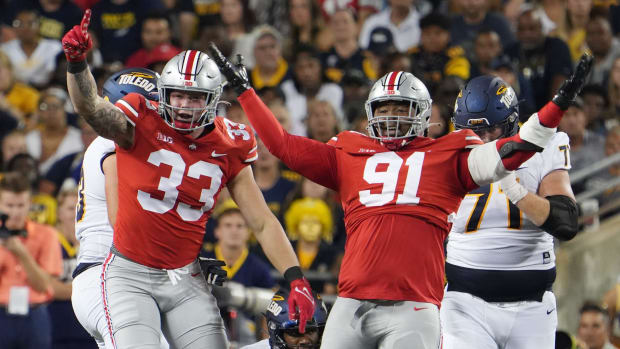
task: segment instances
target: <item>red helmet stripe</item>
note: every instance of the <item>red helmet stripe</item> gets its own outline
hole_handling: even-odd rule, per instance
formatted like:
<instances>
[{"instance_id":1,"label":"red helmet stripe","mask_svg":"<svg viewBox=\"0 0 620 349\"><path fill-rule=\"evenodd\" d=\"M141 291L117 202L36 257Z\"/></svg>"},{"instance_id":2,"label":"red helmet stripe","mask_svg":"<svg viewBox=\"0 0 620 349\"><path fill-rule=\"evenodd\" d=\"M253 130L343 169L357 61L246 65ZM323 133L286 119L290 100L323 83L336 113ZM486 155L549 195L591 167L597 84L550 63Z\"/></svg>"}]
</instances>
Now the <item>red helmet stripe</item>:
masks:
<instances>
[{"instance_id":1,"label":"red helmet stripe","mask_svg":"<svg viewBox=\"0 0 620 349\"><path fill-rule=\"evenodd\" d=\"M185 77L184 75L185 80L192 80L193 72L194 71L197 59L196 58L197 51L193 50L189 50L186 54L183 68Z\"/></svg>"},{"instance_id":2,"label":"red helmet stripe","mask_svg":"<svg viewBox=\"0 0 620 349\"><path fill-rule=\"evenodd\" d=\"M402 76L402 71L398 71L400 72L390 72L389 75L386 80L388 81L387 88L387 90L392 91L395 89L395 84L398 80L399 81L401 74Z\"/></svg>"}]
</instances>

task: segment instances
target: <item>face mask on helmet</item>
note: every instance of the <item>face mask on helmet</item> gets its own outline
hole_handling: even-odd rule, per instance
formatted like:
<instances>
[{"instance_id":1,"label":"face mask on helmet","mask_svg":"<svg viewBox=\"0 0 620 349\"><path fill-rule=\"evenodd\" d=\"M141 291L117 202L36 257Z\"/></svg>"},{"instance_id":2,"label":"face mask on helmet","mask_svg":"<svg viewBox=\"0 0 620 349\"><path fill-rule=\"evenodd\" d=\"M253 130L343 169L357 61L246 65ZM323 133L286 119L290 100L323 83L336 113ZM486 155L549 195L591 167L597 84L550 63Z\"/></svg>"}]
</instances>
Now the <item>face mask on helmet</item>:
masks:
<instances>
[{"instance_id":1,"label":"face mask on helmet","mask_svg":"<svg viewBox=\"0 0 620 349\"><path fill-rule=\"evenodd\" d=\"M425 85L411 73L403 72L391 72L382 77L373 85L366 103L366 111L368 119L368 129L369 136L379 140L390 149L397 149L403 146L415 136L423 136L428 126L428 119L430 118L432 101Z\"/></svg>"},{"instance_id":2,"label":"face mask on helmet","mask_svg":"<svg viewBox=\"0 0 620 349\"><path fill-rule=\"evenodd\" d=\"M164 68L158 84L159 98L159 113L165 121L171 128L181 131L193 131L212 123L215 117L222 88L221 75L216 65L206 54L199 51L189 50L180 53L169 61Z\"/></svg>"}]
</instances>

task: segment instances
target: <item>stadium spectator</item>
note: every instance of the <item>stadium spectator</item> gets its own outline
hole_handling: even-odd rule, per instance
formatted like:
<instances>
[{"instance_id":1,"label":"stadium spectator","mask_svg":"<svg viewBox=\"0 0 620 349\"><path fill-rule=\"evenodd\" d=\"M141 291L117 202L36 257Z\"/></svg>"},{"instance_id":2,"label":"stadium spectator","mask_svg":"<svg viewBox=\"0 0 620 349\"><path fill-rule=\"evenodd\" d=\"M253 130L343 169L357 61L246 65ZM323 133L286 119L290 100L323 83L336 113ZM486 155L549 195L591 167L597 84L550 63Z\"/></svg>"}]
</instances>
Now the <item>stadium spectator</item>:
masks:
<instances>
[{"instance_id":1,"label":"stadium spectator","mask_svg":"<svg viewBox=\"0 0 620 349\"><path fill-rule=\"evenodd\" d=\"M491 64L491 75L495 75L499 76L511 86L512 86L516 93L519 101L520 115L521 122L525 122L535 111L535 101L532 87L530 83L517 68L515 63L505 56L495 58Z\"/></svg>"},{"instance_id":2,"label":"stadium spectator","mask_svg":"<svg viewBox=\"0 0 620 349\"><path fill-rule=\"evenodd\" d=\"M414 0L389 0L389 6L380 12L369 16L363 24L359 37L360 46L364 49L371 49L370 44L372 41L372 36L376 34L375 29L381 28L388 30L391 34L395 48L400 52L406 52L411 48L419 44L421 33L419 23L421 15L414 6Z\"/></svg>"},{"instance_id":3,"label":"stadium spectator","mask_svg":"<svg viewBox=\"0 0 620 349\"><path fill-rule=\"evenodd\" d=\"M586 33L585 28L589 20L592 7L592 0L567 0L566 5L566 22L567 24L565 33L559 36L568 44L571 54L572 62L576 63L582 54L588 52L588 47L586 41Z\"/></svg>"},{"instance_id":4,"label":"stadium spectator","mask_svg":"<svg viewBox=\"0 0 620 349\"><path fill-rule=\"evenodd\" d=\"M466 81L470 76L470 64L462 47L458 46L449 47L450 39L450 19L445 15L438 13L432 13L423 17L420 21L421 34L420 45L408 50L411 55L411 69L404 71L409 71L424 82L432 96L442 79L447 76L456 76ZM391 69L388 71L399 71L402 69Z\"/></svg>"},{"instance_id":5,"label":"stadium spectator","mask_svg":"<svg viewBox=\"0 0 620 349\"><path fill-rule=\"evenodd\" d=\"M499 35L495 31L488 29L480 29L477 34L474 42L473 55L471 65L471 77L474 78L481 75L490 74L492 70L491 66L492 62L502 54L503 50Z\"/></svg>"},{"instance_id":6,"label":"stadium spectator","mask_svg":"<svg viewBox=\"0 0 620 349\"><path fill-rule=\"evenodd\" d=\"M290 113L286 107L283 103L283 99L273 99L269 101L268 105L270 109L274 114L274 115L282 127L286 130L290 130L291 126Z\"/></svg>"},{"instance_id":7,"label":"stadium spectator","mask_svg":"<svg viewBox=\"0 0 620 349\"><path fill-rule=\"evenodd\" d=\"M57 88L49 88L41 96L39 106L39 116L40 128L31 131L27 134L26 139L29 154L39 161L39 171L43 177L45 176L55 161L60 159L69 154L79 152L84 149L80 130L72 126L68 125L67 114L64 109L67 99L67 95L65 91Z\"/></svg>"},{"instance_id":8,"label":"stadium spectator","mask_svg":"<svg viewBox=\"0 0 620 349\"><path fill-rule=\"evenodd\" d=\"M94 33L98 42L105 63L124 62L134 52L140 48L141 42L140 34L142 27L142 22L151 11L163 10L163 3L159 0L101 0L92 7L92 22L90 27Z\"/></svg>"},{"instance_id":9,"label":"stadium spectator","mask_svg":"<svg viewBox=\"0 0 620 349\"><path fill-rule=\"evenodd\" d=\"M433 104L432 107L431 116L429 119L429 127L426 135L430 138L438 138L445 135L449 132L450 119L449 115L449 111L443 106L439 104Z\"/></svg>"},{"instance_id":10,"label":"stadium spectator","mask_svg":"<svg viewBox=\"0 0 620 349\"><path fill-rule=\"evenodd\" d=\"M79 118L78 123L80 127L80 134L82 142L84 146L83 150L71 153L53 162L50 168L40 181L39 190L41 193L45 193L56 196L61 189L77 188L80 178L84 153L88 147L97 136L92 127L81 118Z\"/></svg>"},{"instance_id":11,"label":"stadium spectator","mask_svg":"<svg viewBox=\"0 0 620 349\"><path fill-rule=\"evenodd\" d=\"M29 130L35 127L36 121L32 116L37 111L39 96L39 92L28 85L17 80L14 75L14 68L8 56L0 50L0 109L14 118L24 127Z\"/></svg>"},{"instance_id":12,"label":"stadium spectator","mask_svg":"<svg viewBox=\"0 0 620 349\"><path fill-rule=\"evenodd\" d=\"M610 102L609 108L609 112L611 116L616 116L620 115L620 56L614 60L609 76L609 79L607 89L608 95L608 99Z\"/></svg>"},{"instance_id":13,"label":"stadium spectator","mask_svg":"<svg viewBox=\"0 0 620 349\"><path fill-rule=\"evenodd\" d=\"M616 163L605 170L599 172L587 179L585 186L586 190L606 188L597 198L600 207L603 208L609 204L610 208L620 200L620 186L607 187L608 183L613 180L620 177L620 164ZM620 153L620 125L611 129L606 135L604 147L604 155L607 157ZM617 207L601 215L601 218L609 217L619 212L620 212L620 208Z\"/></svg>"},{"instance_id":14,"label":"stadium spectator","mask_svg":"<svg viewBox=\"0 0 620 349\"><path fill-rule=\"evenodd\" d=\"M600 160L604 157L604 137L591 131L586 128L587 122L582 99L578 97L567 110L558 128L569 136L571 149L570 159L572 168L568 173L572 173L585 168ZM577 183L573 185L573 190L577 193L583 191L583 183Z\"/></svg>"},{"instance_id":15,"label":"stadium spectator","mask_svg":"<svg viewBox=\"0 0 620 349\"><path fill-rule=\"evenodd\" d=\"M471 50L477 34L481 29L490 29L496 32L499 36L501 41L506 48L515 42L515 38L506 19L498 13L490 11L490 0L459 0L457 3L462 14L456 16L452 19L451 34L452 45L461 45L467 51Z\"/></svg>"},{"instance_id":16,"label":"stadium spectator","mask_svg":"<svg viewBox=\"0 0 620 349\"><path fill-rule=\"evenodd\" d=\"M255 61L255 66L247 73L250 79L257 90L267 87L275 87L279 86L292 76L287 62L282 55L282 38L279 32L271 26L263 25L256 28L253 33L255 40L254 48L253 52Z\"/></svg>"},{"instance_id":17,"label":"stadium spectator","mask_svg":"<svg viewBox=\"0 0 620 349\"><path fill-rule=\"evenodd\" d=\"M60 40L65 32L69 30L72 26L80 20L82 12L79 7L70 0L27 0L25 1L13 1L20 6L28 6L35 9L39 13L40 31L41 37L49 39Z\"/></svg>"},{"instance_id":18,"label":"stadium spectator","mask_svg":"<svg viewBox=\"0 0 620 349\"><path fill-rule=\"evenodd\" d=\"M76 206L78 199L77 188L72 189L61 191L57 198L58 204L56 230L61 249L63 262L63 270L59 278L52 279L52 286L54 290L54 300L49 306L49 311L52 324L52 344L54 348L73 349L96 349L97 345L93 339L82 327L75 316L71 302L72 284L72 274L77 264L77 252L80 247L75 234Z\"/></svg>"},{"instance_id":19,"label":"stadium spectator","mask_svg":"<svg viewBox=\"0 0 620 349\"><path fill-rule=\"evenodd\" d=\"M618 317L620 313L620 276L613 287L607 291L603 298L603 309L607 310L609 322L609 328L614 330L614 326L617 326L617 321L620 320ZM610 333L610 342L618 347L620 344L620 338L616 332L612 330Z\"/></svg>"},{"instance_id":20,"label":"stadium spectator","mask_svg":"<svg viewBox=\"0 0 620 349\"><path fill-rule=\"evenodd\" d=\"M0 151L2 155L0 166L0 171L5 170L9 162L16 154L25 153L27 152L26 140L25 133L20 130L16 130L11 132L4 137L1 142L1 146Z\"/></svg>"},{"instance_id":21,"label":"stadium spectator","mask_svg":"<svg viewBox=\"0 0 620 349\"><path fill-rule=\"evenodd\" d=\"M522 12L518 19L517 32L518 42L505 48L505 53L518 63L520 71L533 88L533 93L535 100L535 108L540 109L558 89L560 85L572 72L572 63L568 46L560 39L545 36L542 31L542 21L539 14L530 9Z\"/></svg>"},{"instance_id":22,"label":"stadium spectator","mask_svg":"<svg viewBox=\"0 0 620 349\"><path fill-rule=\"evenodd\" d=\"M320 142L325 143L337 135L342 130L341 123L334 107L329 101L321 100L312 100L308 102L306 121L307 131L308 138L314 139Z\"/></svg>"},{"instance_id":23,"label":"stadium spectator","mask_svg":"<svg viewBox=\"0 0 620 349\"><path fill-rule=\"evenodd\" d=\"M358 41L358 30L355 13L350 8L343 8L335 11L328 22L334 38L334 43L327 53L321 53L321 63L324 68L327 78L336 83L340 83L346 71L359 71L369 79L373 80L377 78L377 73L373 68L371 63L359 46Z\"/></svg>"},{"instance_id":24,"label":"stadium spectator","mask_svg":"<svg viewBox=\"0 0 620 349\"><path fill-rule=\"evenodd\" d=\"M318 292L336 294L335 260L338 252L331 244L333 224L332 214L330 208L323 200L314 198L304 198L293 201L284 215L289 238L293 240L293 245L302 269L333 276L332 280L310 280L311 287Z\"/></svg>"},{"instance_id":25,"label":"stadium spectator","mask_svg":"<svg viewBox=\"0 0 620 349\"><path fill-rule=\"evenodd\" d=\"M60 41L41 38L39 32L39 16L37 12L31 9L21 9L16 15L12 24L16 34L16 39L0 44L0 51L4 52L9 58L13 67L13 72L16 79L24 83L30 84L38 88L42 88L46 86L50 80L55 67L55 56L62 51Z\"/></svg>"},{"instance_id":26,"label":"stadium spectator","mask_svg":"<svg viewBox=\"0 0 620 349\"><path fill-rule=\"evenodd\" d=\"M166 14L162 12L151 12L144 18L142 22L140 35L141 39L142 47L130 55L125 62L125 67L141 67L146 68L155 62L167 61L175 55L179 53L181 49L173 45L171 39L172 39L171 24L170 20ZM155 61L153 55L161 55L161 53L168 51L167 57L158 57ZM159 51L154 51L157 47Z\"/></svg>"},{"instance_id":27,"label":"stadium spectator","mask_svg":"<svg viewBox=\"0 0 620 349\"><path fill-rule=\"evenodd\" d=\"M253 49L254 39L252 35L252 31L256 24L256 19L248 0L222 0L220 14L221 20L221 24L226 31L227 38L232 41L233 45L232 55L239 54L246 58L247 62L250 66L254 65Z\"/></svg>"},{"instance_id":28,"label":"stadium spectator","mask_svg":"<svg viewBox=\"0 0 620 349\"><path fill-rule=\"evenodd\" d=\"M609 101L607 96L607 92L603 86L599 85L586 85L582 90L580 95L584 103L584 110L587 121L587 128L595 132L605 136L615 120L608 119Z\"/></svg>"},{"instance_id":29,"label":"stadium spectator","mask_svg":"<svg viewBox=\"0 0 620 349\"><path fill-rule=\"evenodd\" d=\"M578 337L586 344L588 349L616 349L609 341L609 321L607 312L602 308L600 306L593 303L585 303L580 310L580 317L578 331Z\"/></svg>"},{"instance_id":30,"label":"stadium spectator","mask_svg":"<svg viewBox=\"0 0 620 349\"><path fill-rule=\"evenodd\" d=\"M295 57L294 63L294 75L293 79L285 81L281 87L284 94L287 108L290 113L292 126L291 130L292 134L305 135L307 131L307 125L303 124L309 113L308 107L310 100L314 99L328 101L331 105L338 118L342 120L342 112L343 92L340 86L327 80L320 62L320 57L318 51L310 46L300 46Z\"/></svg>"},{"instance_id":31,"label":"stadium spectator","mask_svg":"<svg viewBox=\"0 0 620 349\"><path fill-rule=\"evenodd\" d=\"M183 49L187 49L191 47L193 39L196 37L196 28L201 28L207 25L218 25L221 4L220 0L203 0L199 1L189 0L177 0L174 9L179 15L180 42Z\"/></svg>"},{"instance_id":32,"label":"stadium spectator","mask_svg":"<svg viewBox=\"0 0 620 349\"><path fill-rule=\"evenodd\" d=\"M290 33L285 44L286 52L289 55L294 55L297 51L299 45L309 45L314 46L322 50L327 50L331 45L331 32L324 30L324 25L317 2L313 0L288 0L288 17L290 25ZM321 36L328 35L328 43L322 48L321 43L327 39Z\"/></svg>"},{"instance_id":33,"label":"stadium spectator","mask_svg":"<svg viewBox=\"0 0 620 349\"><path fill-rule=\"evenodd\" d=\"M62 270L62 260L56 232L52 228L32 222L28 218L31 196L30 182L21 173L6 173L0 180L0 211L7 215L6 221L2 223L2 235L0 239L0 329L0 348L34 348L47 349L51 348L51 323L47 305L53 296L50 279L59 275Z\"/></svg>"},{"instance_id":34,"label":"stadium spectator","mask_svg":"<svg viewBox=\"0 0 620 349\"><path fill-rule=\"evenodd\" d=\"M18 172L29 181L31 188L31 203L29 215L29 219L40 224L54 225L56 222L57 203L55 198L47 194L41 193L37 190L40 184L40 176L38 170L38 164L37 160L27 153L18 153L11 158L8 163L5 170L8 172Z\"/></svg>"},{"instance_id":35,"label":"stadium spectator","mask_svg":"<svg viewBox=\"0 0 620 349\"><path fill-rule=\"evenodd\" d=\"M610 23L606 16L598 14L591 18L586 27L586 41L595 59L595 63L591 74L588 79L588 83L595 84L603 84L606 78L609 74L616 58L620 57L620 39L614 37L611 28Z\"/></svg>"}]
</instances>

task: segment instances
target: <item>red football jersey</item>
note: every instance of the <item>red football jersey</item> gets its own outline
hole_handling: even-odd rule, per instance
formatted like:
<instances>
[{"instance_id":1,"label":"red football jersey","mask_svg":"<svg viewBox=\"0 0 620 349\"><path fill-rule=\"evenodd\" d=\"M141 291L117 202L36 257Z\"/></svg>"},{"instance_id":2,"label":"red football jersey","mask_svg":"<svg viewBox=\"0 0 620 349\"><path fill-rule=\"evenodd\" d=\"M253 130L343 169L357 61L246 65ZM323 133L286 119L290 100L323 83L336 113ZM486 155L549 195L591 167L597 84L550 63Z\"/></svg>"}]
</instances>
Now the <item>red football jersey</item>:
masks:
<instances>
[{"instance_id":1,"label":"red football jersey","mask_svg":"<svg viewBox=\"0 0 620 349\"><path fill-rule=\"evenodd\" d=\"M443 296L444 266L444 256L443 243L448 234L452 215L456 212L462 199L471 188L471 182L463 182L463 174L468 172L466 161L467 148L483 143L473 132L467 130L449 134L436 140L419 136L399 151L390 151L375 140L355 132L343 132L328 143L336 148L336 177L344 212L347 237L344 256L339 277L339 296L361 299L409 300L433 303L439 305Z\"/></svg>"},{"instance_id":2,"label":"red football jersey","mask_svg":"<svg viewBox=\"0 0 620 349\"><path fill-rule=\"evenodd\" d=\"M240 170L257 158L256 143L252 130L248 127L217 116L214 122L215 128L205 135L196 139L181 134L168 126L157 112L157 103L145 99L142 95L131 93L115 103L135 127L134 146L127 150L117 147L118 187L119 205L114 232L114 245L123 255L146 266L163 269L174 269L188 264L197 257L203 238L206 222L222 187L237 175Z\"/></svg>"}]
</instances>

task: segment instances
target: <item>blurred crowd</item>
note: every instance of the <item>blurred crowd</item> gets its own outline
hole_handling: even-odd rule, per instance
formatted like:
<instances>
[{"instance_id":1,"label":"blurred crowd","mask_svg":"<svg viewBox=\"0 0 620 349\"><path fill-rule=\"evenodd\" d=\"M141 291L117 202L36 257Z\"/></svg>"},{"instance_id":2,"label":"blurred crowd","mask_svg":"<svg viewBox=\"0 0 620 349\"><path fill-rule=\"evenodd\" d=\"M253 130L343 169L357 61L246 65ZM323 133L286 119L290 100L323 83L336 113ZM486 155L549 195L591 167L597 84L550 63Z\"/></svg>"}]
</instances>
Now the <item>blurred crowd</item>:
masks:
<instances>
[{"instance_id":1,"label":"blurred crowd","mask_svg":"<svg viewBox=\"0 0 620 349\"><path fill-rule=\"evenodd\" d=\"M55 228L65 263L60 280L69 284L78 246L74 233L75 205L79 200L81 162L85 148L97 137L91 127L75 114L66 90L66 61L59 39L80 20L84 9L91 8L93 12L90 29L95 47L87 59L100 89L107 77L126 67L146 67L159 72L170 58L188 48L204 50L211 40L232 60L242 54L252 85L287 131L325 142L345 129L366 133L367 120L365 103L371 84L388 71L399 70L410 71L427 85L434 101L428 137L438 138L452 130L450 120L456 96L469 79L484 74L497 74L513 86L519 97L522 122L544 105L572 71L581 54L589 51L595 58L594 70L578 101L568 109L559 128L569 135L571 173L590 168L597 162L620 152L620 5L615 0L206 0L0 0L1 35L0 40L0 171L18 173L29 182L32 193L29 220ZM342 208L336 194L285 168L258 140L258 159L254 165L254 176L271 210L281 221L315 290L336 295L337 274L346 239ZM275 288L278 281L235 205L223 192L207 227L203 254L226 261L229 278L251 287ZM601 188L620 175L619 162L572 184L576 194ZM236 122L249 123L231 91L225 90L220 114ZM606 187L595 197L600 207L611 207L605 215L617 214L620 186ZM70 292L56 284L55 300L69 302ZM596 314L594 306L583 311Z\"/></svg>"}]
</instances>

